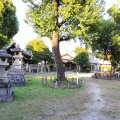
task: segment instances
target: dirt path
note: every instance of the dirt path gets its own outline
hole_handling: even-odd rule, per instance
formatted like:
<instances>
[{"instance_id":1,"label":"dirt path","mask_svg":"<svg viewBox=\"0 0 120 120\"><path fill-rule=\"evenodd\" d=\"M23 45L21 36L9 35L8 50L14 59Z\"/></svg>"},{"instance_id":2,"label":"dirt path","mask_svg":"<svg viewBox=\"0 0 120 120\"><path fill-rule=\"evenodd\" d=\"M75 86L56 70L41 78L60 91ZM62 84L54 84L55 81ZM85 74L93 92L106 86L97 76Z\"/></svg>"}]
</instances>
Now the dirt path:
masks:
<instances>
[{"instance_id":1,"label":"dirt path","mask_svg":"<svg viewBox=\"0 0 120 120\"><path fill-rule=\"evenodd\" d=\"M107 120L108 118L109 117L105 117L105 116L101 114L101 110L104 109L105 105L105 101L103 99L101 93L102 95L99 85L95 84L97 83L91 82L90 81L87 83L89 87L89 95L91 96L91 100L87 101L89 102L85 104L86 108L86 109L82 114L81 120Z\"/></svg>"},{"instance_id":2,"label":"dirt path","mask_svg":"<svg viewBox=\"0 0 120 120\"><path fill-rule=\"evenodd\" d=\"M110 90L108 88L106 89L106 86L108 86L109 81L95 80L88 76L85 79L83 75L83 82L84 88L83 90L79 90L70 96L64 98L52 100L49 100L45 101L44 111L41 112L41 119L39 115L39 120L119 120L120 120L119 114L116 115L116 109L109 109L113 107L113 106L111 106L112 101L111 100L113 100L109 95L110 93L107 91L106 90ZM112 87L113 83L111 80L111 85ZM116 108L116 104L114 107L115 108ZM119 107L118 105L118 109L119 111ZM110 100L108 98L110 97ZM36 118L35 120L37 120Z\"/></svg>"},{"instance_id":3,"label":"dirt path","mask_svg":"<svg viewBox=\"0 0 120 120\"><path fill-rule=\"evenodd\" d=\"M48 109L45 110L48 115L44 115L44 119L42 118L44 120L78 120L110 120L108 116L104 116L101 112L102 109L104 109L105 105L106 102L104 100L102 96L102 93L99 86L96 82L92 81L92 79L84 78L83 79L84 83L83 84L85 85L85 89L81 91L81 90L76 92L74 95L70 96L68 97L70 98L59 99L52 101L46 101L46 106L44 107Z\"/></svg>"}]
</instances>

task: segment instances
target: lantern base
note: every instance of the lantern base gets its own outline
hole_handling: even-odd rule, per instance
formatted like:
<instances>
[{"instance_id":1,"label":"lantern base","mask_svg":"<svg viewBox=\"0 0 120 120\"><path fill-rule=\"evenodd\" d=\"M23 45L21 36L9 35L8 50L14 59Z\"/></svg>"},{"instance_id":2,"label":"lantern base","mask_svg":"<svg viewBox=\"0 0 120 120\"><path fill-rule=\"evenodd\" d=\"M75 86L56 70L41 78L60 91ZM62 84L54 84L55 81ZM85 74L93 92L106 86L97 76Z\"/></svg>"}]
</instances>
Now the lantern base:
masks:
<instances>
[{"instance_id":1,"label":"lantern base","mask_svg":"<svg viewBox=\"0 0 120 120\"><path fill-rule=\"evenodd\" d=\"M0 101L12 101L14 94L12 85L9 83L1 82L0 85Z\"/></svg>"}]
</instances>

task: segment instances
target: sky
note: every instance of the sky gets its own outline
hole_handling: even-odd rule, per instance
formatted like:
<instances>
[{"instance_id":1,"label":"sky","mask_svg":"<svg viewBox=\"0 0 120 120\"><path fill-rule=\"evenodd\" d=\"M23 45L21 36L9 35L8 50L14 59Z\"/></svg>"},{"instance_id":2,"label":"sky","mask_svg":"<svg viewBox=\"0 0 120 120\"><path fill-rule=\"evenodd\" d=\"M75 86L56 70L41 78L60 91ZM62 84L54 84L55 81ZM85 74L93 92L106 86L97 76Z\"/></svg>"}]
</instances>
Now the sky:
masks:
<instances>
[{"instance_id":1,"label":"sky","mask_svg":"<svg viewBox=\"0 0 120 120\"><path fill-rule=\"evenodd\" d=\"M13 37L13 41L14 40L19 44L22 49L25 49L25 46L28 41L31 40L35 39L37 36L37 34L33 32L33 30L31 26L27 25L24 21L25 17L25 13L27 8L26 4L21 1L23 0L12 0L14 5L16 6L16 11L17 9L16 13L19 23L19 30L17 34ZM62 49L60 49L62 54L65 52L70 52L74 50L74 48L80 46L80 43L78 42L74 43L76 42L72 41L70 42L63 42L61 43ZM106 10L112 6L114 4L118 2L118 0L105 0L106 4ZM49 45L49 47L51 51L52 47L49 40L46 38L44 38L45 43L48 47Z\"/></svg>"}]
</instances>

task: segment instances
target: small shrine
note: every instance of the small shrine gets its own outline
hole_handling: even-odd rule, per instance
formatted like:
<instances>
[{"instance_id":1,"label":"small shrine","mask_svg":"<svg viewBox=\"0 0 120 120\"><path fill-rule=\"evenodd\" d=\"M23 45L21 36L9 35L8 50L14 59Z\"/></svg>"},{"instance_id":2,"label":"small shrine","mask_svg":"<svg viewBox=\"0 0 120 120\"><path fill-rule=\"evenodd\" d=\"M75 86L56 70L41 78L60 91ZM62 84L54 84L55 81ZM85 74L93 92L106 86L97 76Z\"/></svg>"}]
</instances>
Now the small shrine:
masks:
<instances>
[{"instance_id":1,"label":"small shrine","mask_svg":"<svg viewBox=\"0 0 120 120\"><path fill-rule=\"evenodd\" d=\"M24 72L22 64L23 54L22 56L22 52L23 50L18 46L20 45L16 45L16 47L10 50L14 53L13 56L14 62L13 63L10 67L9 71L8 69L8 74L7 74L11 84L14 86L24 86L25 84Z\"/></svg>"},{"instance_id":2,"label":"small shrine","mask_svg":"<svg viewBox=\"0 0 120 120\"><path fill-rule=\"evenodd\" d=\"M12 56L7 53L5 48L4 47L1 51L0 49L0 101L12 101L14 92L13 93L12 85L11 85L7 76L7 71L5 71L5 67L9 65L8 61L8 57L9 58Z\"/></svg>"}]
</instances>

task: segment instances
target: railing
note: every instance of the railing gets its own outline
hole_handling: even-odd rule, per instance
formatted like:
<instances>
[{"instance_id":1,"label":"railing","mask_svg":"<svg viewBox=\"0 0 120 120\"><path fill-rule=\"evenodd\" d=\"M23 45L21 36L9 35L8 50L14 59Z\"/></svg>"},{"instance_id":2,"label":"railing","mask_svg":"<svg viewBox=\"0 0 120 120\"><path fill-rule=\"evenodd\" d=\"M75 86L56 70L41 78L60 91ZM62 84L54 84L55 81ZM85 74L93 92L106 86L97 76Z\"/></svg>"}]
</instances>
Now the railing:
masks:
<instances>
[{"instance_id":1,"label":"railing","mask_svg":"<svg viewBox=\"0 0 120 120\"><path fill-rule=\"evenodd\" d=\"M82 79L79 78L77 82L75 78L71 78L71 80L68 80L67 77L65 81L60 81L62 82L58 83L56 78L51 77L53 76L50 77L42 77L42 83L44 86L48 86L52 88L71 88L69 89L76 88L80 88L78 87L82 86ZM48 80L48 78L49 78L49 79Z\"/></svg>"},{"instance_id":2,"label":"railing","mask_svg":"<svg viewBox=\"0 0 120 120\"><path fill-rule=\"evenodd\" d=\"M115 73L105 72L95 72L93 76L91 77L98 79L111 79L109 80L114 79L115 79L119 80L120 78L120 74L119 73Z\"/></svg>"}]
</instances>

